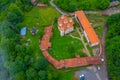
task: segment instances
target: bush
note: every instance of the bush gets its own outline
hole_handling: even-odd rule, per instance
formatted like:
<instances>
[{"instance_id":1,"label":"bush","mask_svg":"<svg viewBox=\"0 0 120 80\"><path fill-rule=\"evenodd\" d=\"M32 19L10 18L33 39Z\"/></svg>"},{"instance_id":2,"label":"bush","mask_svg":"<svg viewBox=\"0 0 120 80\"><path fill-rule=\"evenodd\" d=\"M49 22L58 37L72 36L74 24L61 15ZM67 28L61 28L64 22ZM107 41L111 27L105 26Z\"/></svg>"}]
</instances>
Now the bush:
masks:
<instances>
[{"instance_id":1,"label":"bush","mask_svg":"<svg viewBox=\"0 0 120 80\"><path fill-rule=\"evenodd\" d=\"M79 9L82 10L94 10L98 9L102 10L107 8L109 5L110 1L108 0L62 0L64 1L59 0L55 0L55 4L61 8L62 9L69 12L73 12Z\"/></svg>"},{"instance_id":2,"label":"bush","mask_svg":"<svg viewBox=\"0 0 120 80\"><path fill-rule=\"evenodd\" d=\"M108 0L97 0L98 5L97 3L97 8L103 10L107 8L108 8L110 1Z\"/></svg>"}]
</instances>

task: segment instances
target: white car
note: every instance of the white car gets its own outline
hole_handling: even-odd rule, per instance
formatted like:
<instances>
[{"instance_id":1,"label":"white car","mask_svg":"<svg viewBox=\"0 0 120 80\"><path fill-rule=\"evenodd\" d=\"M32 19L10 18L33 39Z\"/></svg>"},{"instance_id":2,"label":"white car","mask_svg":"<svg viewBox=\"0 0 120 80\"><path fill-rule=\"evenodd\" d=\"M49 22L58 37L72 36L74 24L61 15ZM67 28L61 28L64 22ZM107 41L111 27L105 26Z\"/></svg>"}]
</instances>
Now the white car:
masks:
<instances>
[{"instance_id":1,"label":"white car","mask_svg":"<svg viewBox=\"0 0 120 80\"><path fill-rule=\"evenodd\" d=\"M101 62L104 62L104 60L105 59L101 58Z\"/></svg>"},{"instance_id":2,"label":"white car","mask_svg":"<svg viewBox=\"0 0 120 80\"><path fill-rule=\"evenodd\" d=\"M85 80L85 75L83 74L81 75L80 76L80 80Z\"/></svg>"},{"instance_id":3,"label":"white car","mask_svg":"<svg viewBox=\"0 0 120 80\"><path fill-rule=\"evenodd\" d=\"M81 75L80 76L80 77L84 77L84 74L83 74Z\"/></svg>"},{"instance_id":4,"label":"white car","mask_svg":"<svg viewBox=\"0 0 120 80\"><path fill-rule=\"evenodd\" d=\"M101 68L100 66L99 66L97 66L97 70L99 70L100 72Z\"/></svg>"}]
</instances>

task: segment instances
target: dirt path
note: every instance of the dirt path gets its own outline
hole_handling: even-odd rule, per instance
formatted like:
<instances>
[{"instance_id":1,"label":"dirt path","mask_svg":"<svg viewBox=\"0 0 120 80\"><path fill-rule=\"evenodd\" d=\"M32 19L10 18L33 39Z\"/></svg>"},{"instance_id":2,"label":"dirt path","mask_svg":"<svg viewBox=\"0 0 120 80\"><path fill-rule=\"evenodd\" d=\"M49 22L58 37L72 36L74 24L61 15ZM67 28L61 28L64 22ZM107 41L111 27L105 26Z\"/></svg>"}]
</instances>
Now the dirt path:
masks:
<instances>
[{"instance_id":1,"label":"dirt path","mask_svg":"<svg viewBox=\"0 0 120 80\"><path fill-rule=\"evenodd\" d=\"M69 14L62 11L62 9L61 11L59 7L54 4L54 0L50 0L50 2L51 6L55 8L60 14L64 15L69 16Z\"/></svg>"},{"instance_id":2,"label":"dirt path","mask_svg":"<svg viewBox=\"0 0 120 80\"><path fill-rule=\"evenodd\" d=\"M81 33L77 27L76 29L80 37L82 42L85 49L86 54L87 56L91 56L89 51L86 46L87 45L84 41L83 36L82 37Z\"/></svg>"},{"instance_id":3,"label":"dirt path","mask_svg":"<svg viewBox=\"0 0 120 80\"><path fill-rule=\"evenodd\" d=\"M71 37L75 39L82 40L78 37L76 37L72 35L68 35Z\"/></svg>"},{"instance_id":4,"label":"dirt path","mask_svg":"<svg viewBox=\"0 0 120 80\"><path fill-rule=\"evenodd\" d=\"M120 8L109 8L103 11L83 11L87 14L96 14L105 15L109 16L113 14L120 13Z\"/></svg>"},{"instance_id":5,"label":"dirt path","mask_svg":"<svg viewBox=\"0 0 120 80\"><path fill-rule=\"evenodd\" d=\"M105 73L104 74L104 75L106 79L107 80L108 80L107 65L106 61L107 63L106 54L105 44L107 31L108 29L106 24L105 23L103 34L102 41L102 45L103 49L102 56L104 58L103 67L102 65L103 69L102 71L101 69L101 73ZM102 75L102 74L101 74L101 75Z\"/></svg>"}]
</instances>

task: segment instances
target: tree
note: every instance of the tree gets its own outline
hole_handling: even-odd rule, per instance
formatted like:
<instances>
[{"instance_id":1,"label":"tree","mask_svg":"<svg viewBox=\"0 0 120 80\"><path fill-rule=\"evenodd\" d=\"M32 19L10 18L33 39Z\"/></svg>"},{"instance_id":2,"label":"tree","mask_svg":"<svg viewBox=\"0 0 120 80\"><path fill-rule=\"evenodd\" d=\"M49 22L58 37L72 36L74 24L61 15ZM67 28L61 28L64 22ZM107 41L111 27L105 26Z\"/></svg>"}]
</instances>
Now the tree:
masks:
<instances>
[{"instance_id":1,"label":"tree","mask_svg":"<svg viewBox=\"0 0 120 80\"><path fill-rule=\"evenodd\" d=\"M30 11L32 9L32 5L31 0L16 0L16 4L19 6L22 11Z\"/></svg>"},{"instance_id":2,"label":"tree","mask_svg":"<svg viewBox=\"0 0 120 80\"><path fill-rule=\"evenodd\" d=\"M48 74L47 79L50 80L59 80L59 73L54 72L56 71L50 71L52 72L48 72Z\"/></svg>"},{"instance_id":3,"label":"tree","mask_svg":"<svg viewBox=\"0 0 120 80\"><path fill-rule=\"evenodd\" d=\"M98 1L97 4L98 2L97 6L99 9L103 10L109 7L110 1L111 0L96 0Z\"/></svg>"},{"instance_id":4,"label":"tree","mask_svg":"<svg viewBox=\"0 0 120 80\"><path fill-rule=\"evenodd\" d=\"M3 20L0 24L0 34L1 32L0 37L2 37L3 36L7 38L15 38L15 34L16 35L14 31L10 29L10 25L9 22L8 22L4 20L4 22Z\"/></svg>"},{"instance_id":5,"label":"tree","mask_svg":"<svg viewBox=\"0 0 120 80\"><path fill-rule=\"evenodd\" d=\"M24 56L24 61L27 66L30 65L30 59L31 57L30 56L26 54L25 58Z\"/></svg>"},{"instance_id":6,"label":"tree","mask_svg":"<svg viewBox=\"0 0 120 80\"><path fill-rule=\"evenodd\" d=\"M8 8L7 20L12 24L10 25L14 25L14 26L18 23L23 21L23 17L22 12L18 6L15 4L13 3L12 2Z\"/></svg>"},{"instance_id":7,"label":"tree","mask_svg":"<svg viewBox=\"0 0 120 80\"><path fill-rule=\"evenodd\" d=\"M77 8L75 4L71 3L70 6L70 12L72 12L76 10Z\"/></svg>"},{"instance_id":8,"label":"tree","mask_svg":"<svg viewBox=\"0 0 120 80\"><path fill-rule=\"evenodd\" d=\"M47 76L47 75L46 71L40 70L38 73L39 76L41 80L46 80Z\"/></svg>"},{"instance_id":9,"label":"tree","mask_svg":"<svg viewBox=\"0 0 120 80\"><path fill-rule=\"evenodd\" d=\"M110 76L113 77L118 77L116 76L120 75L119 71L117 70L120 70L120 67L117 66L120 66L119 62L120 64L120 36L117 36L113 38L107 42L107 46L108 44L110 45L106 47L108 48L106 49L108 58L108 71ZM112 41L112 44L109 43L111 43ZM120 78L120 77L119 76L119 78ZM113 78L113 80L114 80L114 79Z\"/></svg>"},{"instance_id":10,"label":"tree","mask_svg":"<svg viewBox=\"0 0 120 80\"><path fill-rule=\"evenodd\" d=\"M111 37L112 38L117 35L120 35L120 14L118 13L119 14L115 14L109 17L108 17L107 21L108 29L109 29L107 35L108 41Z\"/></svg>"},{"instance_id":11,"label":"tree","mask_svg":"<svg viewBox=\"0 0 120 80\"><path fill-rule=\"evenodd\" d=\"M47 62L45 58L40 58L42 59L38 59L33 65L34 68L38 70L40 69L44 70L46 68L47 64Z\"/></svg>"},{"instance_id":12,"label":"tree","mask_svg":"<svg viewBox=\"0 0 120 80\"><path fill-rule=\"evenodd\" d=\"M15 75L15 74L24 70L24 66L25 66L23 62L19 60L14 60L16 61L10 61L9 67L8 68L9 70L11 75Z\"/></svg>"},{"instance_id":13,"label":"tree","mask_svg":"<svg viewBox=\"0 0 120 80\"><path fill-rule=\"evenodd\" d=\"M9 12L7 15L7 19L11 24L12 25L16 25L18 23L23 21L23 16L21 14L17 14L12 12ZM15 28L15 27L14 26L14 28Z\"/></svg>"},{"instance_id":14,"label":"tree","mask_svg":"<svg viewBox=\"0 0 120 80\"><path fill-rule=\"evenodd\" d=\"M26 74L22 71L20 72L18 72L15 76L14 80L26 80Z\"/></svg>"},{"instance_id":15,"label":"tree","mask_svg":"<svg viewBox=\"0 0 120 80\"><path fill-rule=\"evenodd\" d=\"M119 61L120 57L120 31L119 33L120 29L120 14L115 14L113 15L109 17L108 17L107 21L108 27L108 31L107 35L106 39L107 37L106 42L106 48L107 56L108 70L109 75L112 80L119 80L120 76L119 78L120 72L117 70L120 70L120 67L117 66L120 66L120 59Z\"/></svg>"},{"instance_id":16,"label":"tree","mask_svg":"<svg viewBox=\"0 0 120 80\"><path fill-rule=\"evenodd\" d=\"M117 24L119 21L120 17L120 13L116 13L118 14L114 14L109 17L108 16L107 23L108 25ZM110 27L110 26L109 25L109 27Z\"/></svg>"},{"instance_id":17,"label":"tree","mask_svg":"<svg viewBox=\"0 0 120 80\"><path fill-rule=\"evenodd\" d=\"M37 73L35 69L31 67L29 67L26 72L27 80L36 80L37 78Z\"/></svg>"}]
</instances>

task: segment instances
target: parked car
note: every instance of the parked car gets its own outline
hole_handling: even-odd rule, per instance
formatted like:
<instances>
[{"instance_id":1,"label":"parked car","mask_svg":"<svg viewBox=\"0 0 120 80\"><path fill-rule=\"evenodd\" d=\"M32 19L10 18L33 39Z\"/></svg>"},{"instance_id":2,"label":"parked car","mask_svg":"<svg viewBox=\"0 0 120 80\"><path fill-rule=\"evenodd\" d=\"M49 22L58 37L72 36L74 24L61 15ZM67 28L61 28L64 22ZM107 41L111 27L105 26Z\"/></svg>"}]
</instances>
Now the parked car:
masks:
<instances>
[{"instance_id":1,"label":"parked car","mask_svg":"<svg viewBox=\"0 0 120 80\"><path fill-rule=\"evenodd\" d=\"M97 66L97 70L99 70L100 72L101 68L100 66L99 66Z\"/></svg>"},{"instance_id":2,"label":"parked car","mask_svg":"<svg viewBox=\"0 0 120 80\"><path fill-rule=\"evenodd\" d=\"M104 62L104 58L101 58L101 62Z\"/></svg>"},{"instance_id":3,"label":"parked car","mask_svg":"<svg viewBox=\"0 0 120 80\"><path fill-rule=\"evenodd\" d=\"M85 77L83 73L81 76L80 74L80 80L85 80Z\"/></svg>"}]
</instances>

